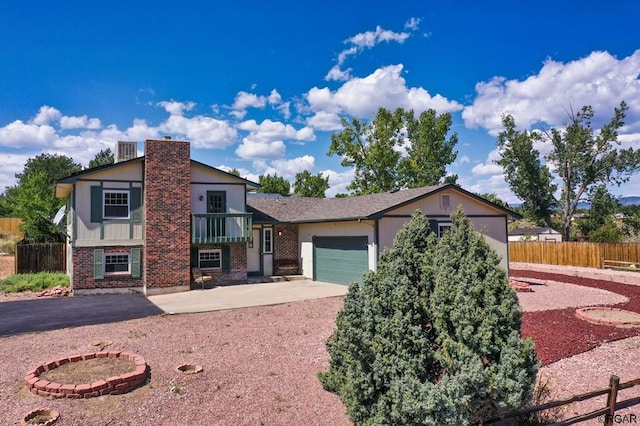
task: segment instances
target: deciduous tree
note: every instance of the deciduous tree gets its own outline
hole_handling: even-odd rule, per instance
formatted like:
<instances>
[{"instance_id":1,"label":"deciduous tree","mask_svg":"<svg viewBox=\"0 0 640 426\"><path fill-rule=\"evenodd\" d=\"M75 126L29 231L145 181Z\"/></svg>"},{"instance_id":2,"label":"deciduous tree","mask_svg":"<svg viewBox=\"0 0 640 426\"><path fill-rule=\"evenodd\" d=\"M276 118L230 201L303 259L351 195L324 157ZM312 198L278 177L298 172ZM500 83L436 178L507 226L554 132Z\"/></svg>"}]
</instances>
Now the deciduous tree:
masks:
<instances>
[{"instance_id":1,"label":"deciduous tree","mask_svg":"<svg viewBox=\"0 0 640 426\"><path fill-rule=\"evenodd\" d=\"M293 185L293 191L295 196L308 197L325 198L325 192L329 189L328 176L324 177L321 171L317 175L313 175L308 171L306 170L296 174L296 179Z\"/></svg>"},{"instance_id":2,"label":"deciduous tree","mask_svg":"<svg viewBox=\"0 0 640 426\"><path fill-rule=\"evenodd\" d=\"M625 182L640 169L640 150L626 149L619 149L618 131L623 125L628 107L625 102L621 102L620 106L614 109L614 117L597 132L592 127L593 110L591 106L584 106L577 114L570 116L570 121L565 130L551 129L547 134L553 148L547 159L557 168L561 183L561 196L559 203L561 210L563 237L568 240L572 219L579 203L590 189L597 185L620 184Z\"/></svg>"},{"instance_id":3,"label":"deciduous tree","mask_svg":"<svg viewBox=\"0 0 640 426\"><path fill-rule=\"evenodd\" d=\"M498 136L498 146L500 157L495 163L503 167L505 174L505 179L511 190L523 201L522 210L526 218L538 224L543 224L552 227L551 215L555 208L556 204L554 196L557 186L552 183L552 177L547 166L541 163L539 152L532 145L541 138L539 132L517 131L513 116L507 115L502 118L504 129Z\"/></svg>"},{"instance_id":4,"label":"deciduous tree","mask_svg":"<svg viewBox=\"0 0 640 426\"><path fill-rule=\"evenodd\" d=\"M89 168L99 167L100 166L112 164L114 163L114 154L109 147L106 149L101 151L97 154L95 156L89 163Z\"/></svg>"},{"instance_id":5,"label":"deciduous tree","mask_svg":"<svg viewBox=\"0 0 640 426\"><path fill-rule=\"evenodd\" d=\"M284 177L278 176L276 172L274 175L266 174L268 175L259 175L259 183L261 187L256 191L260 193L264 193L279 194L285 196L290 196L290 183Z\"/></svg>"},{"instance_id":6,"label":"deciduous tree","mask_svg":"<svg viewBox=\"0 0 640 426\"><path fill-rule=\"evenodd\" d=\"M393 112L381 107L371 122L355 119L349 121L343 118L343 131L332 135L328 155L342 155L342 166L354 168L354 180L346 187L355 195L368 194L388 191L397 189L439 184L446 174L446 166L452 163L458 154L453 150L457 142L457 134L453 134L447 138L451 125L451 114L437 115L434 110L425 111L416 119L413 110L398 108Z\"/></svg>"}]
</instances>

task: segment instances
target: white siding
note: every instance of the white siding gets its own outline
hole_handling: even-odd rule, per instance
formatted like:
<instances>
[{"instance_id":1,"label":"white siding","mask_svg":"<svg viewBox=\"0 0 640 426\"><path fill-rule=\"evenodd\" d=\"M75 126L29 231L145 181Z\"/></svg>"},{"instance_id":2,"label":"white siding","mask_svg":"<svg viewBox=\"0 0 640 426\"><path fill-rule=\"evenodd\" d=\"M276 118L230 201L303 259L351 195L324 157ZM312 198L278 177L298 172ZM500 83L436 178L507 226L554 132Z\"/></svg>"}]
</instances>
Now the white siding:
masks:
<instances>
[{"instance_id":1,"label":"white siding","mask_svg":"<svg viewBox=\"0 0 640 426\"><path fill-rule=\"evenodd\" d=\"M202 183L191 183L191 213L196 214L207 213L207 191L222 191L226 192L226 204L228 213L238 213L246 211L245 204L245 187L242 185L235 185L211 183L206 184ZM202 201L200 201L200 196L204 197Z\"/></svg>"},{"instance_id":2,"label":"white siding","mask_svg":"<svg viewBox=\"0 0 640 426\"><path fill-rule=\"evenodd\" d=\"M347 222L313 223L307 224L300 224L298 230L298 234L300 250L300 256L302 260L302 274L310 279L313 275L313 236L368 236L368 247L369 269L375 271L377 250L375 242L374 221L349 221Z\"/></svg>"}]
</instances>

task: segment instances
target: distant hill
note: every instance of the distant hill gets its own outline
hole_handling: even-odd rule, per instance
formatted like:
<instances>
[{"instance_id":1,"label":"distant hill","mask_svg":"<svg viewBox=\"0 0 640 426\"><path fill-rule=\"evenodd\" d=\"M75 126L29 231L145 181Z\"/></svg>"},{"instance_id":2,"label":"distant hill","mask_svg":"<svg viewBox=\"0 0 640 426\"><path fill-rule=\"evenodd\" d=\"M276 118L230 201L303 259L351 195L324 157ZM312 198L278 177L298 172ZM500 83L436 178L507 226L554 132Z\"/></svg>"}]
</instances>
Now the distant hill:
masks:
<instances>
[{"instance_id":1,"label":"distant hill","mask_svg":"<svg viewBox=\"0 0 640 426\"><path fill-rule=\"evenodd\" d=\"M625 206L632 205L640 205L640 196L629 196L625 197L622 197L618 199L621 205Z\"/></svg>"},{"instance_id":2,"label":"distant hill","mask_svg":"<svg viewBox=\"0 0 640 426\"><path fill-rule=\"evenodd\" d=\"M623 206L636 205L640 205L640 196L626 196L624 197L617 198L618 202ZM577 209L590 209L591 205L589 202L579 202ZM522 203L516 203L512 204L508 205L513 208L520 207Z\"/></svg>"}]
</instances>

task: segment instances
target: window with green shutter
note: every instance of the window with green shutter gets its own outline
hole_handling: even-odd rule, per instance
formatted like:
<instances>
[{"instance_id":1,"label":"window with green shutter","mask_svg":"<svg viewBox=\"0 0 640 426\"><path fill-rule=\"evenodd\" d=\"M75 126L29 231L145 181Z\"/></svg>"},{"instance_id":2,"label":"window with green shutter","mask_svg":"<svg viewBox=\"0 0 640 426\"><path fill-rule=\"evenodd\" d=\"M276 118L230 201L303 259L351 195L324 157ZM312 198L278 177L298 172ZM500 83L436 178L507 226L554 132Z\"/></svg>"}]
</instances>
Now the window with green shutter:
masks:
<instances>
[{"instance_id":1,"label":"window with green shutter","mask_svg":"<svg viewBox=\"0 0 640 426\"><path fill-rule=\"evenodd\" d=\"M94 249L94 259L93 266L94 264L94 269L93 273L94 279L104 279L104 249Z\"/></svg>"},{"instance_id":2,"label":"window with green shutter","mask_svg":"<svg viewBox=\"0 0 640 426\"><path fill-rule=\"evenodd\" d=\"M102 222L102 186L91 186L91 223L98 223Z\"/></svg>"},{"instance_id":3,"label":"window with green shutter","mask_svg":"<svg viewBox=\"0 0 640 426\"><path fill-rule=\"evenodd\" d=\"M224 272L230 272L231 268L231 264L230 247L229 245L223 245L222 248L222 268Z\"/></svg>"},{"instance_id":4,"label":"window with green shutter","mask_svg":"<svg viewBox=\"0 0 640 426\"><path fill-rule=\"evenodd\" d=\"M140 275L141 269L141 248L133 248L131 251L131 278L140 278L141 274Z\"/></svg>"}]
</instances>

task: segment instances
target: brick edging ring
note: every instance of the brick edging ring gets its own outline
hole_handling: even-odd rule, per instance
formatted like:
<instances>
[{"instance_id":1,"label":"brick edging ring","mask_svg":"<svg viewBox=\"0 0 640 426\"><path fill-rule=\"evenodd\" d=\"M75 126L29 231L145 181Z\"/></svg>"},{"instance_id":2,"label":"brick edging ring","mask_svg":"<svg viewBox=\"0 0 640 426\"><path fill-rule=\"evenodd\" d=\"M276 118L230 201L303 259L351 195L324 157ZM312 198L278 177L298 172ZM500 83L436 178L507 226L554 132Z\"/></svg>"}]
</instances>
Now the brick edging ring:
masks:
<instances>
[{"instance_id":1,"label":"brick edging ring","mask_svg":"<svg viewBox=\"0 0 640 426\"><path fill-rule=\"evenodd\" d=\"M578 318L597 324L617 326L640 326L640 315L635 312L613 307L603 306L590 306L576 309L575 313ZM597 310L612 311L634 314L638 316L638 320L626 320L628 321L594 317L587 314L591 310Z\"/></svg>"},{"instance_id":2,"label":"brick edging ring","mask_svg":"<svg viewBox=\"0 0 640 426\"><path fill-rule=\"evenodd\" d=\"M96 397L103 395L116 395L128 392L142 384L146 381L148 372L148 365L143 357L132 353L116 351L104 351L71 356L46 363L28 372L25 378L26 384L32 393L42 396L48 396L56 398L71 398L75 399ZM133 361L136 366L136 370L90 383L80 384L63 384L49 381L40 378L40 374L54 369L68 363L77 362L96 358L116 358Z\"/></svg>"}]
</instances>

